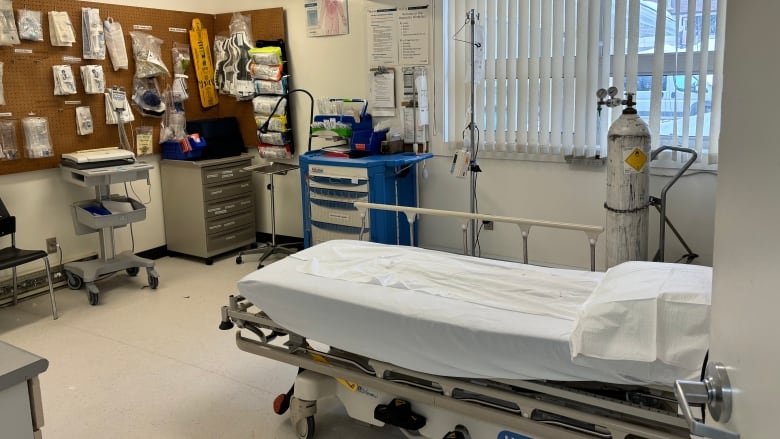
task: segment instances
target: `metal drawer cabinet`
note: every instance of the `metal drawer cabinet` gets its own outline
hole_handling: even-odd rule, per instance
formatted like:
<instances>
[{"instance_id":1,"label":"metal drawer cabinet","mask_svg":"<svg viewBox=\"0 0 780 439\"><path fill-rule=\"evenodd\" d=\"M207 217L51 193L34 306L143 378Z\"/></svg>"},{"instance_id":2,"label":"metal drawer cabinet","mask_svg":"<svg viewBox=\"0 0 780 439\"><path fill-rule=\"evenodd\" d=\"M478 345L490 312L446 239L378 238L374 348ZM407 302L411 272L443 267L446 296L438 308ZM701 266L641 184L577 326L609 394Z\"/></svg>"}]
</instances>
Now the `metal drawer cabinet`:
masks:
<instances>
[{"instance_id":1,"label":"metal drawer cabinet","mask_svg":"<svg viewBox=\"0 0 780 439\"><path fill-rule=\"evenodd\" d=\"M255 227L251 172L243 169L251 164L251 157L245 154L240 156L221 159L194 161L161 160L161 171L165 227L167 250L174 252L204 258L207 265L213 263L213 256L241 248L255 242Z\"/></svg>"}]
</instances>

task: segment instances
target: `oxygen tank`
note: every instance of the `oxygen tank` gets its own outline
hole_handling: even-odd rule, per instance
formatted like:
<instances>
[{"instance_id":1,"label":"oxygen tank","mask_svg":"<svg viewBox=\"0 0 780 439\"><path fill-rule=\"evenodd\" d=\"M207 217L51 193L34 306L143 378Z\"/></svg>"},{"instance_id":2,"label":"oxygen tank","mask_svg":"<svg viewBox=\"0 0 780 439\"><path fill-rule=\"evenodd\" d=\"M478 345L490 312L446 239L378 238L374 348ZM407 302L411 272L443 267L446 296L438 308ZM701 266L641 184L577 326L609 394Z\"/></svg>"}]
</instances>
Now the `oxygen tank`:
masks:
<instances>
[{"instance_id":1,"label":"oxygen tank","mask_svg":"<svg viewBox=\"0 0 780 439\"><path fill-rule=\"evenodd\" d=\"M621 105L625 106L621 116L613 122L608 132L607 185L605 208L606 212L606 230L607 268L612 267L623 262L633 260L648 261L649 189L649 168L651 145L651 139L648 126L638 115L634 106L633 93L626 93L626 100L616 99L617 89L612 86L608 91L598 90L599 106L604 105L615 107ZM603 101L608 94L610 99Z\"/></svg>"}]
</instances>

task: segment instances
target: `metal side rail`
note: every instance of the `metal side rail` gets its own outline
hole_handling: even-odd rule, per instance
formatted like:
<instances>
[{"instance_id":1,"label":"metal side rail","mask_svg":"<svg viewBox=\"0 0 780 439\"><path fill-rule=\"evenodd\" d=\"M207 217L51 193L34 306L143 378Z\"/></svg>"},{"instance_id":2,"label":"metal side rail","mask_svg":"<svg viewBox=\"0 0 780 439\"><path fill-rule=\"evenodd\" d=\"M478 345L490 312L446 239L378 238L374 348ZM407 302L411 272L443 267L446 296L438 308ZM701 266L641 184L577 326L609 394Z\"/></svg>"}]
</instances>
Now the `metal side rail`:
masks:
<instances>
[{"instance_id":1,"label":"metal side rail","mask_svg":"<svg viewBox=\"0 0 780 439\"><path fill-rule=\"evenodd\" d=\"M411 246L416 245L413 241L414 233L414 224L418 215L429 215L459 218L466 221L461 226L464 237L464 254L466 254L465 238L467 231L467 222L475 220L514 224L520 228L522 237L523 263L528 264L528 239L532 227L537 227L568 230L579 231L585 233L589 244L590 264L590 270L595 271L596 258L595 251L598 238L604 230L603 226L598 226L540 220L483 214L433 209L394 205L390 205L358 201L353 203L360 213L363 223L359 238L361 240L366 227L366 219L367 211L371 209L404 213L409 224Z\"/></svg>"},{"instance_id":2,"label":"metal side rail","mask_svg":"<svg viewBox=\"0 0 780 439\"><path fill-rule=\"evenodd\" d=\"M568 439L598 437L620 439L635 437L647 439L689 438L684 419L671 413L644 409L636 405L624 404L580 391L571 392L561 388L550 387L542 382L512 382L511 384L486 380L472 380L435 376L402 368L342 351L322 352L309 346L305 338L284 329L263 313L246 311L251 305L240 296L231 296L231 306L222 308L223 324L226 320L257 335L256 331L248 328L257 327L288 336L288 342L271 344L262 334L258 336L259 340L245 337L240 329L235 336L237 346L243 351L289 364L318 374L355 383L411 401L510 428L521 430L533 436ZM591 425L593 431L585 431L577 425Z\"/></svg>"}]
</instances>

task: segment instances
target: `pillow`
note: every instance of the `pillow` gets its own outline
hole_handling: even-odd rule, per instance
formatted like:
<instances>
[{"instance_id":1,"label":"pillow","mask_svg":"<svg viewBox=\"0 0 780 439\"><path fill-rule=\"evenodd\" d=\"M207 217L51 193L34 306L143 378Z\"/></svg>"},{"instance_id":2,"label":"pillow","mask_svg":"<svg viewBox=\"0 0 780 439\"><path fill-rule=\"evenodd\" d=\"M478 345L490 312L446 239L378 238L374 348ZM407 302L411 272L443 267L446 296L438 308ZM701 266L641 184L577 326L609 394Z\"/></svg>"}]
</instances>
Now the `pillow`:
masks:
<instances>
[{"instance_id":1,"label":"pillow","mask_svg":"<svg viewBox=\"0 0 780 439\"><path fill-rule=\"evenodd\" d=\"M633 261L620 264L608 270L603 280L582 306L570 338L570 346L573 363L598 368L610 367L627 377L634 378L642 382L657 382L670 386L675 379L690 379L698 377L709 343L709 317L712 280L711 267L678 264Z\"/></svg>"}]
</instances>

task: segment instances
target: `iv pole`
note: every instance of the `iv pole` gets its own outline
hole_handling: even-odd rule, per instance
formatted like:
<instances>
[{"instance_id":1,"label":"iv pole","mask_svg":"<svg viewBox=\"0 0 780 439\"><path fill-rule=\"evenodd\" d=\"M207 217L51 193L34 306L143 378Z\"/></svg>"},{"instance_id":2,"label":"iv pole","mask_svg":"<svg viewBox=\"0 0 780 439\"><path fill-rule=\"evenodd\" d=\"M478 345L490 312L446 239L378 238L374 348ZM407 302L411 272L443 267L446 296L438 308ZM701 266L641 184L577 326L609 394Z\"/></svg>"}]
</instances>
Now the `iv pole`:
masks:
<instances>
[{"instance_id":1,"label":"iv pole","mask_svg":"<svg viewBox=\"0 0 780 439\"><path fill-rule=\"evenodd\" d=\"M476 184L476 172L474 167L476 164L476 147L475 100L475 48L480 44L475 42L475 27L477 14L475 10L471 9L466 16L470 26L470 121L468 126L469 130L470 142L469 148L471 160L469 168L470 180L470 213L477 213ZM470 222L470 252L471 256L476 256L477 234L477 220L473 218Z\"/></svg>"}]
</instances>

